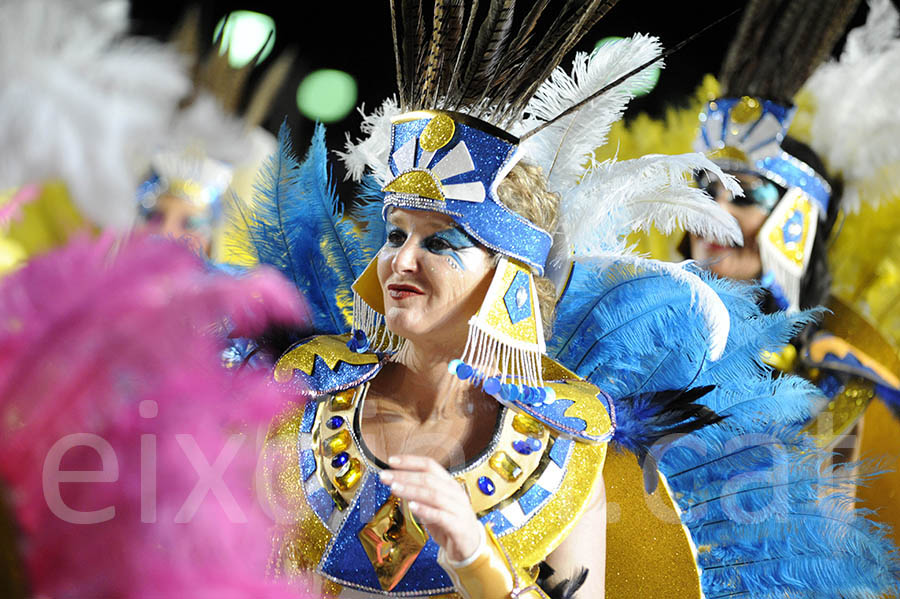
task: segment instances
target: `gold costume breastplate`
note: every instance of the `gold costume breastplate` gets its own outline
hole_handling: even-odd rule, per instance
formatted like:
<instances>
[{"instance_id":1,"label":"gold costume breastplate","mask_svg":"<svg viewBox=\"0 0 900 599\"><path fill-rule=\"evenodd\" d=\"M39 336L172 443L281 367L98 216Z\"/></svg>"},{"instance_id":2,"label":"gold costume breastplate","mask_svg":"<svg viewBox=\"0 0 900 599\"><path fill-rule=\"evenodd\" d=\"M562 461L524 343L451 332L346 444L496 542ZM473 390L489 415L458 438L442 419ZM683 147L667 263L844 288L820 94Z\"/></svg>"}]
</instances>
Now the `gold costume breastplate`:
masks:
<instances>
[{"instance_id":1,"label":"gold costume breastplate","mask_svg":"<svg viewBox=\"0 0 900 599\"><path fill-rule=\"evenodd\" d=\"M378 477L381 465L361 442L359 423L367 383L346 390L320 395L301 408L286 414L273 426L264 449L265 481L268 499L279 522L271 562L276 574L297 577L313 572L330 582L328 588L336 595L343 589L355 589L351 596L444 596L453 592L452 582L436 561L438 547ZM523 412L503 407L490 445L476 458L452 473L466 489L479 520L489 525L525 580L534 580L538 564L567 537L587 507L591 492L601 475L608 445L576 441ZM612 424L604 407L590 411L583 405L590 399L598 404L596 387L576 380L560 380L556 386L567 417L577 414L591 419L592 430L610 429Z\"/></svg>"}]
</instances>

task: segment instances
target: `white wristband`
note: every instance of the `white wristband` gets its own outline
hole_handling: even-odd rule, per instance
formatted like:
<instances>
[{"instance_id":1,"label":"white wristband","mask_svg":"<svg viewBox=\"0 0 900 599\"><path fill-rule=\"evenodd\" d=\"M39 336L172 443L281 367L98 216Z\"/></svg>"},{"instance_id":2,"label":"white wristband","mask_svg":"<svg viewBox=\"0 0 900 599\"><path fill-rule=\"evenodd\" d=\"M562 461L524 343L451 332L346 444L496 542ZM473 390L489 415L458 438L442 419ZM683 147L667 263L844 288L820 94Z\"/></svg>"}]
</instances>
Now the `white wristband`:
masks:
<instances>
[{"instance_id":1,"label":"white wristband","mask_svg":"<svg viewBox=\"0 0 900 599\"><path fill-rule=\"evenodd\" d=\"M483 526L479 525L479 542L475 550L470 556L465 559L460 561L455 561L448 558L443 547L440 547L438 554L438 562L445 570L449 569L457 569L465 567L473 563L487 548L487 540L485 531Z\"/></svg>"}]
</instances>

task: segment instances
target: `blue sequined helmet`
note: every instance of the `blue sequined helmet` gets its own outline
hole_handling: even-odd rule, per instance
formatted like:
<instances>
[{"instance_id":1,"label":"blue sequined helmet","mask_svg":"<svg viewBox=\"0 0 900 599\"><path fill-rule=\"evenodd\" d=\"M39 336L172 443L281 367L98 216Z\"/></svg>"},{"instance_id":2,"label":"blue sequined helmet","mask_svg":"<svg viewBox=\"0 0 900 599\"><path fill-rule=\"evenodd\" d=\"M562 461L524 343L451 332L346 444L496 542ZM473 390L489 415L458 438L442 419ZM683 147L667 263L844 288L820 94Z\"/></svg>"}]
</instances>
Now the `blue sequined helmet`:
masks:
<instances>
[{"instance_id":1,"label":"blue sequined helmet","mask_svg":"<svg viewBox=\"0 0 900 599\"><path fill-rule=\"evenodd\" d=\"M474 118L459 113L446 111L418 111L401 115L393 119L389 166L392 177L385 186L385 211L392 207L426 210L447 214L471 236L487 247L526 264L542 275L552 242L551 234L505 207L498 199L496 188L517 161L518 139L496 127Z\"/></svg>"}]
</instances>

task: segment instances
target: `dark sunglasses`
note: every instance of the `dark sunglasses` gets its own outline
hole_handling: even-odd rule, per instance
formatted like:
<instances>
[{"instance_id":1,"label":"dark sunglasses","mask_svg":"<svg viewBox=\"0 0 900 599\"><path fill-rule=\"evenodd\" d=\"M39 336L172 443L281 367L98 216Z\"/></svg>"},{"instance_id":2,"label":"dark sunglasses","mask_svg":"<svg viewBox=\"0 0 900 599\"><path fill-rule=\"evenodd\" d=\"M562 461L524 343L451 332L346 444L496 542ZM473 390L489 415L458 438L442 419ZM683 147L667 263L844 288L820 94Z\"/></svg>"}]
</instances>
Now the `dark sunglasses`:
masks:
<instances>
[{"instance_id":1,"label":"dark sunglasses","mask_svg":"<svg viewBox=\"0 0 900 599\"><path fill-rule=\"evenodd\" d=\"M767 213L772 211L784 193L784 189L767 179L760 177L754 173L754 181L750 184L742 183L745 196L736 196L728 191L729 201L736 206L757 206ZM695 182L698 188L704 191L713 198L726 191L721 181L716 176L705 171L697 171L694 176Z\"/></svg>"}]
</instances>

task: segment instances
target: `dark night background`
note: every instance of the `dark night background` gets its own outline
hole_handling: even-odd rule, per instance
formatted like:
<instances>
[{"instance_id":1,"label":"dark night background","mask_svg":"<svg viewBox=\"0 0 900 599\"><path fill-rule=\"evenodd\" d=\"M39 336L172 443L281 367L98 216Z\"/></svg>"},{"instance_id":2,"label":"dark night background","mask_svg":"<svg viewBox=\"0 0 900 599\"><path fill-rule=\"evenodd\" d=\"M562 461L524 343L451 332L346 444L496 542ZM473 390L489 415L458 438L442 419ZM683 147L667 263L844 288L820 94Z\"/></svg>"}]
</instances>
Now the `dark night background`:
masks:
<instances>
[{"instance_id":1,"label":"dark night background","mask_svg":"<svg viewBox=\"0 0 900 599\"><path fill-rule=\"evenodd\" d=\"M285 48L294 48L297 55L289 80L282 90L270 117L264 126L274 132L285 117L293 129L295 147L302 155L314 124L299 113L295 103L296 87L306 74L316 69L331 68L345 71L357 78L359 101L371 110L394 91L393 53L388 0L359 0L274 2L270 1L243 2L230 0L205 0L200 3L203 26L210 39L216 23L231 10L251 10L268 14L276 23L275 49L256 72L256 76ZM654 2L621 0L582 41L576 49L590 51L598 40L608 36L629 36L635 32L659 36L668 49L705 26L745 5L745 0ZM690 96L705 74L717 72L740 19L739 12L696 39L669 59L653 93L633 101L626 116L643 111L660 115L666 104L679 104ZM137 33L165 39L186 9L188 3L132 0L133 30ZM354 111L344 120L328 125L328 143L331 148L342 147L346 131L358 135L359 115ZM850 27L862 24L868 9L863 1ZM523 11L526 1L520 1L517 13ZM343 173L336 172L339 181Z\"/></svg>"}]
</instances>

